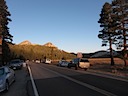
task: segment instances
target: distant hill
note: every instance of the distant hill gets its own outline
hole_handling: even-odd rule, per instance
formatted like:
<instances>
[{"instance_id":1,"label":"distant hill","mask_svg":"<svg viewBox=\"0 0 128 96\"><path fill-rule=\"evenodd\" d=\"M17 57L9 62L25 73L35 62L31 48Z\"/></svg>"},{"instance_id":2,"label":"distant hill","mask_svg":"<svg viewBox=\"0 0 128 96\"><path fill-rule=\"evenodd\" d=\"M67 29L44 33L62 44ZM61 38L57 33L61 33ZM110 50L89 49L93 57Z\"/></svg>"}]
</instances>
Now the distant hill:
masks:
<instances>
[{"instance_id":1,"label":"distant hill","mask_svg":"<svg viewBox=\"0 0 128 96\"><path fill-rule=\"evenodd\" d=\"M38 44L34 44L27 40L24 41L18 44L19 45L40 45ZM43 45L40 46L43 46L52 47L57 48L55 45L50 42L47 43Z\"/></svg>"},{"instance_id":2,"label":"distant hill","mask_svg":"<svg viewBox=\"0 0 128 96\"><path fill-rule=\"evenodd\" d=\"M92 58L96 58L99 57L97 58L101 57L105 57L103 58L108 57L110 57L110 52L108 51L100 50L102 51L98 51L94 53L91 57ZM119 56L119 53L117 51L113 51L113 55L114 57Z\"/></svg>"},{"instance_id":3,"label":"distant hill","mask_svg":"<svg viewBox=\"0 0 128 96\"><path fill-rule=\"evenodd\" d=\"M92 53L81 53L83 54L83 58L91 58L89 57L93 58L97 58L104 57L105 58L106 57L110 57L110 53L109 52L104 50L102 50ZM39 46L44 46L54 48L55 51L55 49L58 50L65 52L63 53L70 53L68 52L67 52L63 50L57 49L59 48L50 42L47 43L43 45L41 45ZM24 41L18 44L19 45L38 45L40 44L34 44L27 40ZM119 52L115 51L113 51L113 55L116 56L120 54ZM76 55L78 54L72 53L69 54L73 54Z\"/></svg>"}]
</instances>

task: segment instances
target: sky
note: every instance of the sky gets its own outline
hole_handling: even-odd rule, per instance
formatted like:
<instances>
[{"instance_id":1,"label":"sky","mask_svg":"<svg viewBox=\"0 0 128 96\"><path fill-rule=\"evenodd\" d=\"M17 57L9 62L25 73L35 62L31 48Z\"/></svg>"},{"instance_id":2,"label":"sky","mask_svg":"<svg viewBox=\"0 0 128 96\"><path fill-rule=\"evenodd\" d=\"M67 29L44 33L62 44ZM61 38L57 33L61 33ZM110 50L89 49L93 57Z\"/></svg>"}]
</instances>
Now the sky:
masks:
<instances>
[{"instance_id":1,"label":"sky","mask_svg":"<svg viewBox=\"0 0 128 96\"><path fill-rule=\"evenodd\" d=\"M76 52L88 53L95 52L101 50L106 50L109 48L107 47L101 47L102 43L102 40L97 37L99 33L100 29L101 31L100 25L97 21L99 20L102 7L105 2L107 2L111 3L111 0L6 0L7 5L8 9L11 14L10 18L11 18L12 22L10 22L8 26L10 29L9 28L10 34L14 35L13 36L13 43L18 44L22 42L23 41L27 40L34 44L38 44L43 45L48 42L52 43L60 49L69 52L73 52L78 53Z\"/></svg>"}]
</instances>

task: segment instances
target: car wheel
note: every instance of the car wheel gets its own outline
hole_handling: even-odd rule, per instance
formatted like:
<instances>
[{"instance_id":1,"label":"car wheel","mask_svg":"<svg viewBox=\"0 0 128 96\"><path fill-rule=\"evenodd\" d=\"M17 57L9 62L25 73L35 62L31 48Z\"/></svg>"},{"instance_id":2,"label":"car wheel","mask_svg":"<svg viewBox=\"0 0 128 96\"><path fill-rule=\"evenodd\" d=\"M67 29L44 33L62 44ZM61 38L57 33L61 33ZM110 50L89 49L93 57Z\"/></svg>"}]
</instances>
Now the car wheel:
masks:
<instances>
[{"instance_id":1,"label":"car wheel","mask_svg":"<svg viewBox=\"0 0 128 96\"><path fill-rule=\"evenodd\" d=\"M76 71L78 69L78 65L76 65L75 68Z\"/></svg>"},{"instance_id":2,"label":"car wheel","mask_svg":"<svg viewBox=\"0 0 128 96\"><path fill-rule=\"evenodd\" d=\"M10 90L9 89L9 83L7 81L5 87L6 87L5 90L6 91Z\"/></svg>"},{"instance_id":3,"label":"car wheel","mask_svg":"<svg viewBox=\"0 0 128 96\"><path fill-rule=\"evenodd\" d=\"M14 82L16 81L16 77L14 73L14 78L13 76Z\"/></svg>"},{"instance_id":4,"label":"car wheel","mask_svg":"<svg viewBox=\"0 0 128 96\"><path fill-rule=\"evenodd\" d=\"M71 68L69 65L66 67Z\"/></svg>"}]
</instances>

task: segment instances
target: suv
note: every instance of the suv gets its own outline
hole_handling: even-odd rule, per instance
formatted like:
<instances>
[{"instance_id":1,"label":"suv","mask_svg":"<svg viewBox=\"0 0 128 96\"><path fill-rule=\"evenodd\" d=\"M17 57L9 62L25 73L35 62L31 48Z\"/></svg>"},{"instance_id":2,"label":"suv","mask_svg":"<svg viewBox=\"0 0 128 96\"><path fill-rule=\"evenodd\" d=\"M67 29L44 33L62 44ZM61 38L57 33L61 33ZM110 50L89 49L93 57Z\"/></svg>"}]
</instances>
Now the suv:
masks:
<instances>
[{"instance_id":1,"label":"suv","mask_svg":"<svg viewBox=\"0 0 128 96\"><path fill-rule=\"evenodd\" d=\"M16 60L12 60L10 63L9 67L13 69L21 69L22 67L22 61L19 59L14 59Z\"/></svg>"},{"instance_id":2,"label":"suv","mask_svg":"<svg viewBox=\"0 0 128 96\"><path fill-rule=\"evenodd\" d=\"M83 59L77 58L73 59L68 65L68 68L75 67L76 71L79 67L80 68L87 70L90 66L90 64L88 60L89 59L85 59L81 58Z\"/></svg>"}]
</instances>

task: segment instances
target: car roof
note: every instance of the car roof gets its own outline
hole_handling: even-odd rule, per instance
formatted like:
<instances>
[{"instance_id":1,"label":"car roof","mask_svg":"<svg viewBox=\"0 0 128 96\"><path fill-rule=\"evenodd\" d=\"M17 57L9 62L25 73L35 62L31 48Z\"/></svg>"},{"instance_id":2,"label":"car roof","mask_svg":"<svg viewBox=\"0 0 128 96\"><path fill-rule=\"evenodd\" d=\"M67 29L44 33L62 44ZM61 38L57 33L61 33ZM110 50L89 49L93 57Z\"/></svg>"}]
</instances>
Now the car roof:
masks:
<instances>
[{"instance_id":1,"label":"car roof","mask_svg":"<svg viewBox=\"0 0 128 96\"><path fill-rule=\"evenodd\" d=\"M0 69L3 68L10 68L6 66L1 66Z\"/></svg>"}]
</instances>

